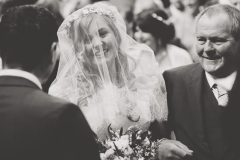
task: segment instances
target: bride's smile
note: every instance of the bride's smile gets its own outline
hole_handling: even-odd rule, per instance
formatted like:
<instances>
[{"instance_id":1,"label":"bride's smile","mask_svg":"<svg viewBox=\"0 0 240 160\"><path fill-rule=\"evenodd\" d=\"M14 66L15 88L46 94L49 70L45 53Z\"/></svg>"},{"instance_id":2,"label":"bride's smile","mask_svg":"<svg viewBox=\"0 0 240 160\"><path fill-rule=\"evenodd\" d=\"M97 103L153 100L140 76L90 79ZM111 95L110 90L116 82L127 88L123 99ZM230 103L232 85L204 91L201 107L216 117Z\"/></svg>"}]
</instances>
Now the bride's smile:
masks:
<instances>
[{"instance_id":1,"label":"bride's smile","mask_svg":"<svg viewBox=\"0 0 240 160\"><path fill-rule=\"evenodd\" d=\"M95 57L99 58L100 56L100 59L103 55L104 56L106 57L108 53L108 49L102 49L104 50L96 53L95 52Z\"/></svg>"}]
</instances>

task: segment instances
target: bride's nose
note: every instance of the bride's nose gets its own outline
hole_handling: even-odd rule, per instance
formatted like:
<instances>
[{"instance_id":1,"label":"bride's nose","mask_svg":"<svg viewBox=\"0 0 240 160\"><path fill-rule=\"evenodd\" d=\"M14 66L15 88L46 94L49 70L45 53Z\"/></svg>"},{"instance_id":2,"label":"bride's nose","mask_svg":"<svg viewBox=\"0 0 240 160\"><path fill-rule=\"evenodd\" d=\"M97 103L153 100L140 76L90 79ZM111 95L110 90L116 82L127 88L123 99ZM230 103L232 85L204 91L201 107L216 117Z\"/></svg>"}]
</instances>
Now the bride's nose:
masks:
<instances>
[{"instance_id":1,"label":"bride's nose","mask_svg":"<svg viewBox=\"0 0 240 160\"><path fill-rule=\"evenodd\" d=\"M93 46L94 50L99 51L100 51L103 43L102 42L100 38L101 37L95 37L92 42L93 44Z\"/></svg>"}]
</instances>

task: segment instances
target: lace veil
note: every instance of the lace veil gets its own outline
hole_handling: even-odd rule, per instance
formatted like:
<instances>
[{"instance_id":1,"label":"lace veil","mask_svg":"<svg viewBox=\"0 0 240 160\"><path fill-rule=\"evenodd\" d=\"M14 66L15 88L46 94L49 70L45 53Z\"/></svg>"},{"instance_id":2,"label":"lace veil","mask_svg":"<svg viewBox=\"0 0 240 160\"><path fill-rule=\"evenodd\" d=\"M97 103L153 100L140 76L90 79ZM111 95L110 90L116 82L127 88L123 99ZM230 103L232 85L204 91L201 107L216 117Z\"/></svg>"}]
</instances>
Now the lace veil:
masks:
<instances>
[{"instance_id":1,"label":"lace veil","mask_svg":"<svg viewBox=\"0 0 240 160\"><path fill-rule=\"evenodd\" d=\"M115 7L101 3L97 3L85 7L73 13L64 20L58 31L59 44L61 49L60 62L57 76L49 89L49 93L55 96L65 99L74 103L83 108L96 108L100 119L107 121L114 119L115 113L120 113L127 116L134 121L138 121L140 116L139 109L136 100L140 100L148 102L151 109L150 121L156 120L163 121L167 119L166 99L160 89L157 78L149 78L155 74L155 69L158 65L155 59L153 51L147 46L136 42L131 37L126 34L126 27L123 19Z\"/></svg>"}]
</instances>

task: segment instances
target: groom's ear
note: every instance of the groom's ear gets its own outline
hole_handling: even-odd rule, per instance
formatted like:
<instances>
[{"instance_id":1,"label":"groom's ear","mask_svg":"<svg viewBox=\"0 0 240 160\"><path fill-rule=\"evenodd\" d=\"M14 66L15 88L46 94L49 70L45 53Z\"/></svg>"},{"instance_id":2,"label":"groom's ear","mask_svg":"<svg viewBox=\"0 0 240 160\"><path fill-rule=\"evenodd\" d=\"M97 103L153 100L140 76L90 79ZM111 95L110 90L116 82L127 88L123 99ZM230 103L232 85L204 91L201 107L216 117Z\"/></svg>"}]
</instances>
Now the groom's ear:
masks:
<instances>
[{"instance_id":1,"label":"groom's ear","mask_svg":"<svg viewBox=\"0 0 240 160\"><path fill-rule=\"evenodd\" d=\"M58 48L59 48L58 43L59 42L53 42L51 46L50 51L51 63L55 65L55 64L59 57Z\"/></svg>"},{"instance_id":2,"label":"groom's ear","mask_svg":"<svg viewBox=\"0 0 240 160\"><path fill-rule=\"evenodd\" d=\"M40 68L40 69L43 74L42 80L42 84L43 84L47 81L51 74L54 69L56 62L58 58L58 56L56 52L57 52L57 42L53 42L50 48L48 55L42 64Z\"/></svg>"}]
</instances>

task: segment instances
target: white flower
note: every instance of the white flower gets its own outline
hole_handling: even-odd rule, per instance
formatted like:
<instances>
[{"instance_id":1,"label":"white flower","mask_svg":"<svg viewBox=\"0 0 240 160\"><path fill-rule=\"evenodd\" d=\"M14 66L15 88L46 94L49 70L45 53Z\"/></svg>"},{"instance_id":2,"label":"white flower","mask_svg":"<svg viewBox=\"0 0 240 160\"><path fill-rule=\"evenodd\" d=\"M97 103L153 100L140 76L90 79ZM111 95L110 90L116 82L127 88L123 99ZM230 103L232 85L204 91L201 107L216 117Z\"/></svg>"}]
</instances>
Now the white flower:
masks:
<instances>
[{"instance_id":1,"label":"white flower","mask_svg":"<svg viewBox=\"0 0 240 160\"><path fill-rule=\"evenodd\" d=\"M80 15L83 17L88 15L89 14L95 13L96 14L108 16L110 18L114 20L116 20L116 19L113 13L110 12L112 11L107 11L101 8L91 7L89 8L87 8L81 11Z\"/></svg>"},{"instance_id":2,"label":"white flower","mask_svg":"<svg viewBox=\"0 0 240 160\"><path fill-rule=\"evenodd\" d=\"M114 150L112 148L108 149L105 153L106 157L108 157L114 154Z\"/></svg>"},{"instance_id":3,"label":"white flower","mask_svg":"<svg viewBox=\"0 0 240 160\"><path fill-rule=\"evenodd\" d=\"M100 156L101 160L107 160L107 156L103 153L100 153Z\"/></svg>"},{"instance_id":4,"label":"white flower","mask_svg":"<svg viewBox=\"0 0 240 160\"><path fill-rule=\"evenodd\" d=\"M106 142L106 147L109 148L115 148L115 147L112 141L108 140Z\"/></svg>"},{"instance_id":5,"label":"white flower","mask_svg":"<svg viewBox=\"0 0 240 160\"><path fill-rule=\"evenodd\" d=\"M125 158L121 157L114 157L114 160L131 160L127 158L127 159L124 157Z\"/></svg>"},{"instance_id":6,"label":"white flower","mask_svg":"<svg viewBox=\"0 0 240 160\"><path fill-rule=\"evenodd\" d=\"M94 10L92 11L95 13L102 13L98 11L100 10L97 8Z\"/></svg>"},{"instance_id":7,"label":"white flower","mask_svg":"<svg viewBox=\"0 0 240 160\"><path fill-rule=\"evenodd\" d=\"M128 140L120 139L117 141L115 141L115 144L119 150L122 150L129 146L129 144Z\"/></svg>"},{"instance_id":8,"label":"white flower","mask_svg":"<svg viewBox=\"0 0 240 160\"><path fill-rule=\"evenodd\" d=\"M82 12L82 14L88 14L89 12L89 10L88 9L84 9Z\"/></svg>"},{"instance_id":9,"label":"white flower","mask_svg":"<svg viewBox=\"0 0 240 160\"><path fill-rule=\"evenodd\" d=\"M120 130L116 130L115 133L115 134L119 139L120 135Z\"/></svg>"},{"instance_id":10,"label":"white flower","mask_svg":"<svg viewBox=\"0 0 240 160\"><path fill-rule=\"evenodd\" d=\"M121 136L121 139L125 140L129 140L129 135L125 135Z\"/></svg>"},{"instance_id":11,"label":"white flower","mask_svg":"<svg viewBox=\"0 0 240 160\"><path fill-rule=\"evenodd\" d=\"M150 145L150 142L148 138L146 137L142 142L142 144L146 146Z\"/></svg>"},{"instance_id":12,"label":"white flower","mask_svg":"<svg viewBox=\"0 0 240 160\"><path fill-rule=\"evenodd\" d=\"M132 154L133 152L132 148L129 146L125 148L123 152L125 156L128 156Z\"/></svg>"}]
</instances>

